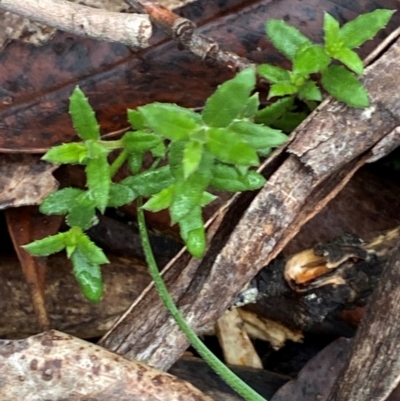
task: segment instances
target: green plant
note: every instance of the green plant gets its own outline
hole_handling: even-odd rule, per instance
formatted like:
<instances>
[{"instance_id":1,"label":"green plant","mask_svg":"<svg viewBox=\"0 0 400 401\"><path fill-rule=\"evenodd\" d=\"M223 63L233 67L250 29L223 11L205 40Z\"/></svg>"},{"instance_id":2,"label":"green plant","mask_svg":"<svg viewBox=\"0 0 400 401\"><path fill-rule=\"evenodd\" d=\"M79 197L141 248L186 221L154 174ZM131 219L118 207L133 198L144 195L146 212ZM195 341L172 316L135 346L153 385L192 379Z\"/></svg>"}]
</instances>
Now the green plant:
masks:
<instances>
[{"instance_id":1,"label":"green plant","mask_svg":"<svg viewBox=\"0 0 400 401\"><path fill-rule=\"evenodd\" d=\"M74 274L85 296L93 302L99 301L103 290L100 265L109 262L104 253L84 232L97 223L96 212L104 213L107 207L118 207L136 200L138 207L138 222L144 251L154 283L164 303L194 347L218 374L246 400L260 401L264 400L223 365L203 344L187 324L172 300L158 271L150 245L144 218L144 210L156 212L168 208L172 223L179 225L181 235L190 253L198 259L205 253L206 245L202 208L214 200L215 196L208 192L209 188L235 192L258 189L264 185L266 179L251 168L259 166L259 156L267 156L273 148L282 144L288 139L279 129L269 128L269 124L282 125L282 117L289 119L286 130L303 118L306 112L293 112L295 97L305 102L310 109L322 98L321 91L310 75L321 72L323 87L334 96L352 106L363 107L369 105L366 92L353 73L341 66L330 66L331 58L338 59L357 74L362 74L362 62L351 49L371 38L390 18L392 11L379 10L359 17L341 28L333 17L325 15L325 46L316 45L294 28L281 21L272 20L267 23L267 34L276 47L293 62L293 71L288 71L266 64L259 66L258 72L272 83L269 97L286 96L261 111L257 92L253 94L256 82L255 68L248 68L218 87L215 93L209 97L201 114L174 104L153 103L128 111L128 118L133 130L128 132L119 140L105 141L101 139L99 126L89 102L80 89L76 87L70 99L70 112L74 126L82 142L65 144L51 148L42 158L50 163L82 164L85 168L87 189L64 188L49 195L39 208L43 214L65 215L69 230L34 242L23 247L33 255L42 256L65 250L72 263ZM118 183L113 181L114 175L126 161L132 174ZM152 167L143 171L142 164L145 153L150 153L154 160ZM113 151L120 152L111 164L109 153ZM148 200L142 205L143 197ZM352 92L346 91L350 85Z\"/></svg>"},{"instance_id":2,"label":"green plant","mask_svg":"<svg viewBox=\"0 0 400 401\"><path fill-rule=\"evenodd\" d=\"M324 16L324 45L314 44L298 30L282 21L272 19L266 22L266 34L276 48L292 62L292 70L288 71L282 68L268 64L259 65L257 70L259 74L271 83L271 87L268 98L284 97L256 114L255 121L261 123L278 127L289 132L293 129L305 118L309 111L316 107L316 102L322 101L322 92L316 81L312 78L313 74L320 74L322 87L335 98L353 107L367 107L369 103L367 92L357 77L363 74L363 62L352 49L357 48L366 41L373 38L379 30L387 24L394 11L386 10L377 10L362 15L340 27L338 21L326 12ZM295 99L304 104L301 112L293 112ZM333 60L338 61L344 65L332 64Z\"/></svg>"}]
</instances>

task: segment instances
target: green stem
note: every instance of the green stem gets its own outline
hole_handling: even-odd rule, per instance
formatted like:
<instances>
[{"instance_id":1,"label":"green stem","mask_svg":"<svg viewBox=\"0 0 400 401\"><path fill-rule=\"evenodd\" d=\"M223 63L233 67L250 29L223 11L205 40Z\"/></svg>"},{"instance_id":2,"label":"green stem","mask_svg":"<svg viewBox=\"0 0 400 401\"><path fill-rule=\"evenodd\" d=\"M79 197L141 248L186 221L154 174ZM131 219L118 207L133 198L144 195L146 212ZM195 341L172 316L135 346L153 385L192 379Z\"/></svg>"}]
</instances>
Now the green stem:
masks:
<instances>
[{"instance_id":1,"label":"green stem","mask_svg":"<svg viewBox=\"0 0 400 401\"><path fill-rule=\"evenodd\" d=\"M126 150L122 150L121 152L113 162L110 167L110 177L112 178L120 168L126 160L128 155L128 153Z\"/></svg>"},{"instance_id":2,"label":"green stem","mask_svg":"<svg viewBox=\"0 0 400 401\"><path fill-rule=\"evenodd\" d=\"M207 348L187 323L175 304L158 270L149 239L145 219L144 212L141 206L143 200L139 197L137 201L138 207L138 224L142 245L149 268L150 274L154 282L155 287L164 304L180 328L185 334L192 345L213 370L234 390L247 401L267 401L245 383L228 368Z\"/></svg>"},{"instance_id":3,"label":"green stem","mask_svg":"<svg viewBox=\"0 0 400 401\"><path fill-rule=\"evenodd\" d=\"M102 140L97 141L103 146L108 149L113 150L121 148L123 148L123 143L121 139L117 140L110 140L106 141Z\"/></svg>"}]
</instances>

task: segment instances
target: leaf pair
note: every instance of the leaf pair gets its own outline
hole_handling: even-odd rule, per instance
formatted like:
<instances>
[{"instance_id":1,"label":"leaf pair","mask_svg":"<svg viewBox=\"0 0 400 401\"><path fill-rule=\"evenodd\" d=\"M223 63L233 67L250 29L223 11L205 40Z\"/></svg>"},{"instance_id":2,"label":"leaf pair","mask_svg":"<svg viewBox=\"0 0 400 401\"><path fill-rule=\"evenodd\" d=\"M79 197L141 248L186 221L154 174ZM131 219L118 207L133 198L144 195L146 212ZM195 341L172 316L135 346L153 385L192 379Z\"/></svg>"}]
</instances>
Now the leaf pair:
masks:
<instances>
[{"instance_id":1,"label":"leaf pair","mask_svg":"<svg viewBox=\"0 0 400 401\"><path fill-rule=\"evenodd\" d=\"M59 252L65 249L73 264L73 272L81 287L82 291L86 298L93 302L98 302L102 294L103 288L100 265L109 262L103 251L92 242L87 235L83 233L79 227L72 227L69 231L44 238L33 242L22 247L34 256L45 256Z\"/></svg>"}]
</instances>

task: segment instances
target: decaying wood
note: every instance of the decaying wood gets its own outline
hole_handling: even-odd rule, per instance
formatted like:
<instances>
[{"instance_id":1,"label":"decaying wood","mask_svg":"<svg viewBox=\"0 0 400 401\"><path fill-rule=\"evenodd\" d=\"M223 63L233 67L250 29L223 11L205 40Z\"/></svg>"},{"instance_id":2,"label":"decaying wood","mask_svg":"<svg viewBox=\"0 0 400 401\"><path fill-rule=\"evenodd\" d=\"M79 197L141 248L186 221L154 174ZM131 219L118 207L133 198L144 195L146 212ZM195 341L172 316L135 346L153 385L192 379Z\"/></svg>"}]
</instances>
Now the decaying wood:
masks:
<instances>
[{"instance_id":1,"label":"decaying wood","mask_svg":"<svg viewBox=\"0 0 400 401\"><path fill-rule=\"evenodd\" d=\"M355 338L353 348L350 359L338 377L327 401L349 400L356 401L384 401L400 382L400 340L399 336L400 330L400 322L398 318L400 311L400 240L396 247L385 268L379 284L374 293Z\"/></svg>"},{"instance_id":2,"label":"decaying wood","mask_svg":"<svg viewBox=\"0 0 400 401\"><path fill-rule=\"evenodd\" d=\"M51 331L23 340L0 340L0 400L26 400L35 401L67 399L71 401L78 401L91 399L101 401L116 400L125 401L212 401L212 399L190 384L171 375L152 368L142 363L129 361L102 348L66 334L56 331Z\"/></svg>"},{"instance_id":3,"label":"decaying wood","mask_svg":"<svg viewBox=\"0 0 400 401\"><path fill-rule=\"evenodd\" d=\"M188 321L196 331L207 322L216 321L232 303L233 298L256 273L273 259L296 234L302 225L323 209L326 204L336 196L354 174L370 156L370 149L378 142L400 124L400 97L396 78L400 73L400 44L398 40L383 56L367 69L363 81L369 93L371 104L368 109L354 109L331 99L323 103L294 133L294 140L278 159L283 163L274 171L272 167L276 160L264 166L264 175L270 176L268 182L255 198L232 233L231 229L236 222L233 216L248 205L249 194L240 198L211 225L208 239L210 245L202 261L189 260L187 253L168 267L164 275L170 290ZM137 358L157 367L168 368L179 356L187 346L187 341L166 312L153 289L148 289L100 343L124 355Z\"/></svg>"},{"instance_id":4,"label":"decaying wood","mask_svg":"<svg viewBox=\"0 0 400 401\"><path fill-rule=\"evenodd\" d=\"M97 304L93 304L84 298L73 274L70 262L64 255L59 254L50 257L48 260L45 287L46 308L52 328L83 338L94 338L103 335L112 325L115 321L150 282L150 277L145 266L135 259L110 256L110 264L104 266L102 271L105 284L105 290L101 301ZM3 256L0 260L0 337L5 338L20 338L41 332L35 315L29 295L29 288L23 276L19 262L15 256Z\"/></svg>"},{"instance_id":5,"label":"decaying wood","mask_svg":"<svg viewBox=\"0 0 400 401\"><path fill-rule=\"evenodd\" d=\"M0 9L5 10L30 19L30 20L54 27L58 29L79 35L96 39L122 43L129 46L148 47L148 41L152 34L152 28L147 15L117 13L99 9L84 6L64 0L41 0L40 2L33 0L0 0Z\"/></svg>"}]
</instances>

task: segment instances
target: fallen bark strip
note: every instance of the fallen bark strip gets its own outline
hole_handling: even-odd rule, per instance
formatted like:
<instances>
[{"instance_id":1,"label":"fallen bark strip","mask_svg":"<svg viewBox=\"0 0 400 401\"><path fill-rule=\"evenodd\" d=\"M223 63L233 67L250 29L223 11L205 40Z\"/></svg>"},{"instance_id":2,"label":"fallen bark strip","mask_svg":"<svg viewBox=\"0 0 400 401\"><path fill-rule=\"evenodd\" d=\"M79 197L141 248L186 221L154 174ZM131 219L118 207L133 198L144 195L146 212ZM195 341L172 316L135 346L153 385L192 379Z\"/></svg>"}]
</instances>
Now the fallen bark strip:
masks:
<instances>
[{"instance_id":1,"label":"fallen bark strip","mask_svg":"<svg viewBox=\"0 0 400 401\"><path fill-rule=\"evenodd\" d=\"M234 216L246 207L249 195L244 195L213 223L209 236L210 244L207 254L201 262L191 260L186 267L188 255L184 255L166 270L165 278L172 294L189 322L195 330L207 323L217 320L231 304L234 297L259 270L276 256L305 223L320 211L342 188L370 156L370 149L396 127L400 125L400 97L396 78L400 73L400 44L398 40L382 57L366 70L364 81L370 95L371 105L368 109L353 109L331 99L323 103L295 132L295 139L281 159L285 158L280 167L270 176L267 184L255 198L232 233L230 229L235 225ZM186 339L166 312L154 291L149 288L100 343L106 347L130 357L135 357L159 368L166 369L175 361L187 346ZM276 160L264 167L264 174L268 176Z\"/></svg>"},{"instance_id":2,"label":"fallen bark strip","mask_svg":"<svg viewBox=\"0 0 400 401\"><path fill-rule=\"evenodd\" d=\"M95 400L100 401L116 400L145 401L214 401L192 385L169 374L159 371L141 363L129 361L97 346L63 333L52 330L24 340L0 340L0 400L26 400L35 401L67 399L71 401Z\"/></svg>"},{"instance_id":3,"label":"fallen bark strip","mask_svg":"<svg viewBox=\"0 0 400 401\"><path fill-rule=\"evenodd\" d=\"M148 41L152 34L152 27L147 15L111 12L101 9L97 9L62 0L0 0L0 9L11 12L37 22L54 27L60 30L95 39L121 43L130 46L136 46L144 48L148 46Z\"/></svg>"},{"instance_id":4,"label":"fallen bark strip","mask_svg":"<svg viewBox=\"0 0 400 401\"><path fill-rule=\"evenodd\" d=\"M349 400L356 401L384 401L400 382L400 321L398 317L400 313L400 241L397 241L396 247L385 268L379 284L374 293L354 340L352 353L347 363L339 375L327 401Z\"/></svg>"}]
</instances>

